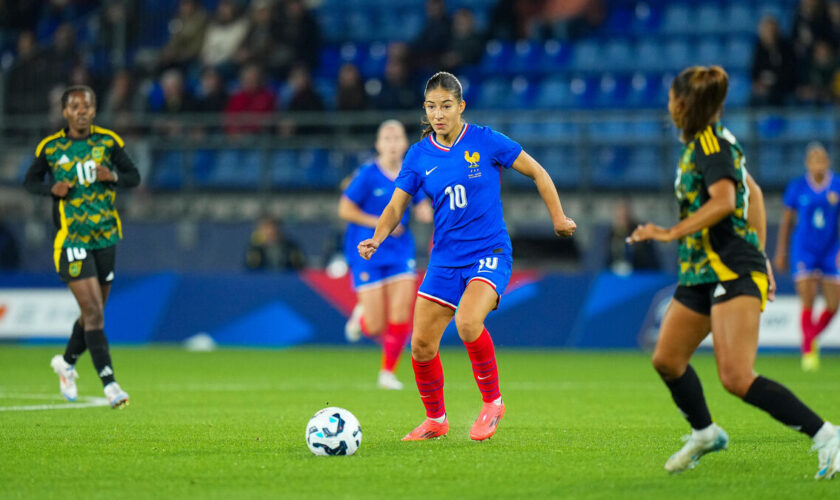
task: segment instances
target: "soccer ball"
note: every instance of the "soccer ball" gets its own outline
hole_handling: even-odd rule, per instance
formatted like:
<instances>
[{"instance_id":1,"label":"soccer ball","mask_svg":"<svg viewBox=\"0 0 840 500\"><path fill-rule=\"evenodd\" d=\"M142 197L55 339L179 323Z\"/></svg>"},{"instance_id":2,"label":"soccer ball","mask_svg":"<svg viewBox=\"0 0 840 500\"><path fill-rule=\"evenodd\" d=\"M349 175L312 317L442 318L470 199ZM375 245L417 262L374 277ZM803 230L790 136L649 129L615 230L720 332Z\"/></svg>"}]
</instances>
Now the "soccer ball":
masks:
<instances>
[{"instance_id":1,"label":"soccer ball","mask_svg":"<svg viewBox=\"0 0 840 500\"><path fill-rule=\"evenodd\" d=\"M337 407L328 407L317 412L309 421L306 428L306 443L312 453L320 456L343 455L353 455L358 449L362 440L362 431L358 420L352 413L345 409Z\"/></svg>"}]
</instances>

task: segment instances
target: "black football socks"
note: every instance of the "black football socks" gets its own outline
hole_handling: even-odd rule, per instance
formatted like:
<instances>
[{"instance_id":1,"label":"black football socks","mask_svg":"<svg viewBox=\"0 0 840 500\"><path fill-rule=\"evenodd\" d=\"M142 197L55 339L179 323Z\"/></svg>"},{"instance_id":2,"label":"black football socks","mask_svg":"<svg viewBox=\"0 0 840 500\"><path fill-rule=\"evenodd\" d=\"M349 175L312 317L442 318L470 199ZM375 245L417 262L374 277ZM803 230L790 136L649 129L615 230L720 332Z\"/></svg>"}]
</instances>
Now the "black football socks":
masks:
<instances>
[{"instance_id":1,"label":"black football socks","mask_svg":"<svg viewBox=\"0 0 840 500\"><path fill-rule=\"evenodd\" d=\"M89 330L84 332L84 337L92 358L94 366L104 386L115 381L114 372L112 366L108 343L103 329L97 330Z\"/></svg>"},{"instance_id":2,"label":"black football socks","mask_svg":"<svg viewBox=\"0 0 840 500\"><path fill-rule=\"evenodd\" d=\"M690 363L681 377L672 380L662 379L670 390L673 399L676 404L693 429L698 430L704 429L712 424L712 419L706 403L701 383L696 373Z\"/></svg>"},{"instance_id":3,"label":"black football socks","mask_svg":"<svg viewBox=\"0 0 840 500\"><path fill-rule=\"evenodd\" d=\"M78 359L84 352L87 346L85 339L85 331L78 320L74 323L72 333L67 344L63 357L66 362L71 365L75 365Z\"/></svg>"},{"instance_id":4,"label":"black football socks","mask_svg":"<svg viewBox=\"0 0 840 500\"><path fill-rule=\"evenodd\" d=\"M742 400L765 411L778 421L813 438L825 422L812 410L800 400L787 388L773 380L758 376Z\"/></svg>"}]
</instances>

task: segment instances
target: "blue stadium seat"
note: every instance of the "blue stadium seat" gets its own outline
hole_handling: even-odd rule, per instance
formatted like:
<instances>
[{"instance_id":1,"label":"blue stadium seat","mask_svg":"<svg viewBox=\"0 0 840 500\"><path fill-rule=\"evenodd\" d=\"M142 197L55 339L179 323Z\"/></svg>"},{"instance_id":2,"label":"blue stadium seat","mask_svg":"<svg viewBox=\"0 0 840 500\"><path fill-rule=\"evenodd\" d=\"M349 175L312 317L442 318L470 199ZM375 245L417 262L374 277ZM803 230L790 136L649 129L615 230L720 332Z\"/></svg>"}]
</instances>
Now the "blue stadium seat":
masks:
<instances>
[{"instance_id":1,"label":"blue stadium seat","mask_svg":"<svg viewBox=\"0 0 840 500\"><path fill-rule=\"evenodd\" d=\"M722 122L726 128L730 130L735 137L740 141L741 141L750 135L750 120L744 115L729 115L725 113L722 119Z\"/></svg>"},{"instance_id":2,"label":"blue stadium seat","mask_svg":"<svg viewBox=\"0 0 840 500\"><path fill-rule=\"evenodd\" d=\"M574 52L572 58L571 68L575 70L584 71L591 71L603 69L603 52L600 43L596 40L580 40L574 47Z\"/></svg>"},{"instance_id":3,"label":"blue stadium seat","mask_svg":"<svg viewBox=\"0 0 840 500\"><path fill-rule=\"evenodd\" d=\"M281 188L286 188L299 187L306 184L299 166L298 155L296 150L276 150L270 154L269 159L270 185Z\"/></svg>"},{"instance_id":4,"label":"blue stadium seat","mask_svg":"<svg viewBox=\"0 0 840 500\"><path fill-rule=\"evenodd\" d=\"M148 182L149 186L153 188L170 189L181 189L184 185L184 156L182 151L162 151L154 154L152 173Z\"/></svg>"},{"instance_id":5,"label":"blue stadium seat","mask_svg":"<svg viewBox=\"0 0 840 500\"><path fill-rule=\"evenodd\" d=\"M665 69L666 62L663 55L663 48L658 42L651 38L645 38L638 43L634 51L634 60L638 70L647 72L652 71L659 71Z\"/></svg>"},{"instance_id":6,"label":"blue stadium seat","mask_svg":"<svg viewBox=\"0 0 840 500\"><path fill-rule=\"evenodd\" d=\"M792 138L807 140L830 140L834 137L835 127L834 120L830 118L809 116L810 115L796 115L788 118L785 125L785 135Z\"/></svg>"},{"instance_id":7,"label":"blue stadium seat","mask_svg":"<svg viewBox=\"0 0 840 500\"><path fill-rule=\"evenodd\" d=\"M538 82L532 78L530 79L523 76L517 76L511 82L506 96L503 102L503 107L507 109L527 109L532 107L531 103L536 92L535 89L539 87Z\"/></svg>"},{"instance_id":8,"label":"blue stadium seat","mask_svg":"<svg viewBox=\"0 0 840 500\"><path fill-rule=\"evenodd\" d=\"M564 188L571 188L579 186L582 180L582 168L577 148L570 146L556 147L550 147L545 149L543 154L538 160L546 169L557 186Z\"/></svg>"},{"instance_id":9,"label":"blue stadium seat","mask_svg":"<svg viewBox=\"0 0 840 500\"><path fill-rule=\"evenodd\" d=\"M751 65L754 51L754 43L752 37L744 36L735 36L729 38L723 51L724 61L727 70L733 70L748 71Z\"/></svg>"},{"instance_id":10,"label":"blue stadium seat","mask_svg":"<svg viewBox=\"0 0 840 500\"><path fill-rule=\"evenodd\" d=\"M594 101L597 106L603 108L619 108L625 106L625 99L630 83L628 77L620 76L615 76L609 73L605 73L601 77L598 83Z\"/></svg>"},{"instance_id":11,"label":"blue stadium seat","mask_svg":"<svg viewBox=\"0 0 840 500\"><path fill-rule=\"evenodd\" d=\"M697 53L696 56L692 62L703 65L715 65L726 66L726 55L725 50L719 42L717 37L703 37L696 46Z\"/></svg>"},{"instance_id":12,"label":"blue stadium seat","mask_svg":"<svg viewBox=\"0 0 840 500\"><path fill-rule=\"evenodd\" d=\"M485 47L485 53L481 63L481 70L487 75L509 74L510 70L510 62L513 52L511 44L497 40L489 40Z\"/></svg>"},{"instance_id":13,"label":"blue stadium seat","mask_svg":"<svg viewBox=\"0 0 840 500\"><path fill-rule=\"evenodd\" d=\"M476 107L483 109L499 109L505 101L510 91L511 86L509 81L501 76L487 79L483 82L478 93Z\"/></svg>"},{"instance_id":14,"label":"blue stadium seat","mask_svg":"<svg viewBox=\"0 0 840 500\"><path fill-rule=\"evenodd\" d=\"M673 3L666 7L661 29L663 33L672 34L685 34L694 31L694 21L692 17L691 9L686 4L680 3Z\"/></svg>"},{"instance_id":15,"label":"blue stadium seat","mask_svg":"<svg viewBox=\"0 0 840 500\"><path fill-rule=\"evenodd\" d=\"M636 73L631 76L627 93L625 97L625 103L627 107L636 108L650 107L650 104L656 91L655 87L658 83L658 78L655 74L647 75L643 73Z\"/></svg>"},{"instance_id":16,"label":"blue stadium seat","mask_svg":"<svg viewBox=\"0 0 840 500\"><path fill-rule=\"evenodd\" d=\"M239 189L243 188L256 189L261 185L263 156L262 152L258 150L224 150L217 153L215 166L208 177L202 184L208 187L224 189Z\"/></svg>"},{"instance_id":17,"label":"blue stadium seat","mask_svg":"<svg viewBox=\"0 0 840 500\"><path fill-rule=\"evenodd\" d=\"M627 160L627 166L624 172L624 184L629 187L653 189L658 188L672 181L672 178L667 177L665 168L668 164L668 171L669 175L671 171L669 162L665 162L661 157L659 146L636 146L631 148Z\"/></svg>"},{"instance_id":18,"label":"blue stadium seat","mask_svg":"<svg viewBox=\"0 0 840 500\"><path fill-rule=\"evenodd\" d=\"M632 71L638 67L636 56L633 51L633 46L629 40L625 39L617 39L608 41L604 49L603 57L600 61L601 67L610 71Z\"/></svg>"},{"instance_id":19,"label":"blue stadium seat","mask_svg":"<svg viewBox=\"0 0 840 500\"><path fill-rule=\"evenodd\" d=\"M694 27L695 32L703 34L715 34L725 32L731 29L724 21L724 11L717 5L713 3L706 3L699 6L693 14L691 23Z\"/></svg>"},{"instance_id":20,"label":"blue stadium seat","mask_svg":"<svg viewBox=\"0 0 840 500\"><path fill-rule=\"evenodd\" d=\"M599 80L597 77L586 77L575 76L570 82L570 88L572 99L572 106L577 109L585 109L593 107Z\"/></svg>"},{"instance_id":21,"label":"blue stadium seat","mask_svg":"<svg viewBox=\"0 0 840 500\"><path fill-rule=\"evenodd\" d=\"M734 71L729 73L729 88L726 103L729 107L744 107L748 105L751 95L751 81L748 73L742 72L736 72Z\"/></svg>"},{"instance_id":22,"label":"blue stadium seat","mask_svg":"<svg viewBox=\"0 0 840 500\"><path fill-rule=\"evenodd\" d=\"M567 78L560 76L551 76L543 80L536 94L535 103L536 107L547 109L557 109L570 107L572 103L572 97L569 82Z\"/></svg>"},{"instance_id":23,"label":"blue stadium seat","mask_svg":"<svg viewBox=\"0 0 840 500\"><path fill-rule=\"evenodd\" d=\"M538 64L541 72L545 73L557 71L567 68L570 60L572 51L570 45L556 40L548 40L542 45Z\"/></svg>"},{"instance_id":24,"label":"blue stadium seat","mask_svg":"<svg viewBox=\"0 0 840 500\"><path fill-rule=\"evenodd\" d=\"M607 32L612 35L622 36L631 34L633 28L634 14L633 10L629 8L616 7L611 9L606 20L603 25L603 29Z\"/></svg>"},{"instance_id":25,"label":"blue stadium seat","mask_svg":"<svg viewBox=\"0 0 840 500\"><path fill-rule=\"evenodd\" d=\"M319 60L319 65L314 74L315 77L336 78L340 67L343 62L341 58L341 49L337 46L326 46L320 51Z\"/></svg>"},{"instance_id":26,"label":"blue stadium seat","mask_svg":"<svg viewBox=\"0 0 840 500\"><path fill-rule=\"evenodd\" d=\"M540 68L539 62L541 55L540 43L527 40L520 40L515 43L509 66L511 71L516 74L534 74L539 72Z\"/></svg>"},{"instance_id":27,"label":"blue stadium seat","mask_svg":"<svg viewBox=\"0 0 840 500\"><path fill-rule=\"evenodd\" d=\"M344 41L343 36L348 31L345 25L345 13L342 9L334 8L322 8L317 11L317 16L320 28L325 40L334 43Z\"/></svg>"},{"instance_id":28,"label":"blue stadium seat","mask_svg":"<svg viewBox=\"0 0 840 500\"><path fill-rule=\"evenodd\" d=\"M376 9L359 9L357 10L351 10L345 14L346 20L346 30L349 39L358 42L367 42L376 39L377 31Z\"/></svg>"},{"instance_id":29,"label":"blue stadium seat","mask_svg":"<svg viewBox=\"0 0 840 500\"><path fill-rule=\"evenodd\" d=\"M770 142L764 141L760 143L758 151L754 151L750 161L752 167L748 167L759 183L764 187L771 189L782 189L790 179L799 174L799 170L788 165L783 146Z\"/></svg>"},{"instance_id":30,"label":"blue stadium seat","mask_svg":"<svg viewBox=\"0 0 840 500\"><path fill-rule=\"evenodd\" d=\"M687 39L683 38L678 38L670 41L665 44L664 53L663 55L666 68L674 71L678 71L692 63L692 59L691 46Z\"/></svg>"},{"instance_id":31,"label":"blue stadium seat","mask_svg":"<svg viewBox=\"0 0 840 500\"><path fill-rule=\"evenodd\" d=\"M725 26L732 32L736 32L751 33L755 31L759 21L758 13L751 8L748 3L736 2L732 2L729 6L725 17L726 21Z\"/></svg>"},{"instance_id":32,"label":"blue stadium seat","mask_svg":"<svg viewBox=\"0 0 840 500\"><path fill-rule=\"evenodd\" d=\"M368 47L366 56L362 59L360 69L362 76L366 78L375 77L380 77L384 75L385 68L387 60L387 46L383 43L379 42L375 42Z\"/></svg>"}]
</instances>

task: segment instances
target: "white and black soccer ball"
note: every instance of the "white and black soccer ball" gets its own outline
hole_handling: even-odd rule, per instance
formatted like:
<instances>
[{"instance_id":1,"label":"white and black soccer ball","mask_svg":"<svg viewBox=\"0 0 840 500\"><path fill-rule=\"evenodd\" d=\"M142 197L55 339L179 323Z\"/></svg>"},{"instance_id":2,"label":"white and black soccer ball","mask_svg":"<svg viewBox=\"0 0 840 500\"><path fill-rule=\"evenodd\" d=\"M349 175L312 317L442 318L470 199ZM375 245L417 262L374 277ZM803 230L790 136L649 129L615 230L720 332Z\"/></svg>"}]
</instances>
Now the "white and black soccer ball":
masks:
<instances>
[{"instance_id":1,"label":"white and black soccer ball","mask_svg":"<svg viewBox=\"0 0 840 500\"><path fill-rule=\"evenodd\" d=\"M358 449L362 440L362 431L358 419L348 410L338 407L328 407L317 412L310 420L306 428L306 443L312 453L320 456L353 455Z\"/></svg>"}]
</instances>

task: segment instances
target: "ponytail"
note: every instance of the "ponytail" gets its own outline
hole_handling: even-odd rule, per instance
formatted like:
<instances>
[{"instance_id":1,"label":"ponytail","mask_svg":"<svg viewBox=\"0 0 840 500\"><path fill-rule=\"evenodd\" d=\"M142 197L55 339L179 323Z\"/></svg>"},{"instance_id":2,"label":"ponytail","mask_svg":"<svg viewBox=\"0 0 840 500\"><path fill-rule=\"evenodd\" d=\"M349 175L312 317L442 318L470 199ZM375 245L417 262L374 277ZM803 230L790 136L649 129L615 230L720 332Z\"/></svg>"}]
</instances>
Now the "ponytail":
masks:
<instances>
[{"instance_id":1,"label":"ponytail","mask_svg":"<svg viewBox=\"0 0 840 500\"><path fill-rule=\"evenodd\" d=\"M681 130L681 136L684 141L689 141L699 132L706 128L715 117L722 111L728 88L728 76L724 69L719 66L694 66L683 70L673 81L671 87L675 98L682 100L684 105L682 111L673 117L676 127Z\"/></svg>"}]
</instances>

